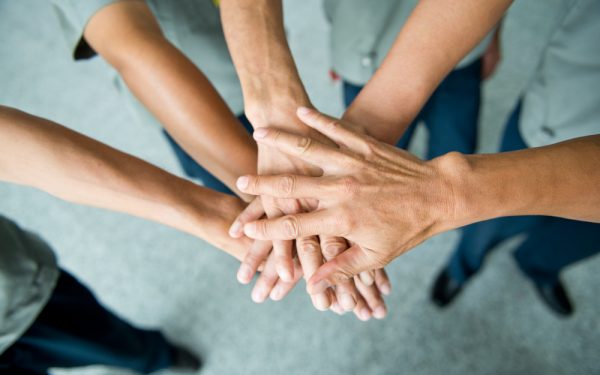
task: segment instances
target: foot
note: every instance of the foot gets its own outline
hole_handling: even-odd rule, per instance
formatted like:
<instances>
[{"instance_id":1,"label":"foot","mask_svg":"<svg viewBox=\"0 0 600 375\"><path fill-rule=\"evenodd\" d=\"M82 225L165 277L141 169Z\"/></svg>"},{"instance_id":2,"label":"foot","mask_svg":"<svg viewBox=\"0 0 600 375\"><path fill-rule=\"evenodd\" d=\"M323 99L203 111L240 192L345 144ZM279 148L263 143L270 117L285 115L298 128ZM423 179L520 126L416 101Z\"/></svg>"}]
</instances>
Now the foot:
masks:
<instances>
[{"instance_id":1,"label":"foot","mask_svg":"<svg viewBox=\"0 0 600 375\"><path fill-rule=\"evenodd\" d=\"M447 269L448 268L444 268L438 276L433 286L431 293L431 300L439 307L445 307L450 304L459 293L462 289L464 282L457 281L451 277Z\"/></svg>"},{"instance_id":2,"label":"foot","mask_svg":"<svg viewBox=\"0 0 600 375\"><path fill-rule=\"evenodd\" d=\"M562 316L570 316L573 312L573 306L563 285L559 280L555 284L541 284L535 283L536 290L542 299L549 308L556 313Z\"/></svg>"},{"instance_id":3,"label":"foot","mask_svg":"<svg viewBox=\"0 0 600 375\"><path fill-rule=\"evenodd\" d=\"M188 350L184 348L176 346L172 346L172 363L170 367L171 370L179 371L194 372L198 371L201 367L202 363L200 359L194 354Z\"/></svg>"}]
</instances>

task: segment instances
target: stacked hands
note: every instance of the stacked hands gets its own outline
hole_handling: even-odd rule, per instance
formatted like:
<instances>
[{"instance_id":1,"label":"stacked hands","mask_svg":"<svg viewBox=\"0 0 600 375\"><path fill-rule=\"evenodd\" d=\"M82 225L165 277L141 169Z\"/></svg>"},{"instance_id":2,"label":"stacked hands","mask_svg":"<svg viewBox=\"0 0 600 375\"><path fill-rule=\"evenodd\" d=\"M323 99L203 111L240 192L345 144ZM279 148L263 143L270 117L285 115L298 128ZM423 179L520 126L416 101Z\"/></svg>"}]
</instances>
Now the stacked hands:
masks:
<instances>
[{"instance_id":1,"label":"stacked hands","mask_svg":"<svg viewBox=\"0 0 600 375\"><path fill-rule=\"evenodd\" d=\"M249 284L258 269L262 271L252 292L252 298L257 304L267 299L282 300L303 275L314 306L321 311L329 309L339 314L352 310L360 320L383 319L388 312L382 296L390 293L391 285L383 267L396 257L433 235L446 229L449 215L453 210L449 203L450 179L439 172L439 161L425 162L404 151L377 141L349 122L335 119L301 106L297 112L298 118L315 131L316 136L300 135L272 127L263 127L255 129L254 136L259 146L259 160L261 151L281 153L304 164L302 173L296 163L293 174L270 170L268 174L259 172L258 176L241 176L236 185L241 192L258 196L236 219L228 232L236 239L245 236L255 240L240 266L237 277L242 284ZM369 227L396 227L394 232L373 232ZM354 212L368 213L357 217Z\"/></svg>"}]
</instances>

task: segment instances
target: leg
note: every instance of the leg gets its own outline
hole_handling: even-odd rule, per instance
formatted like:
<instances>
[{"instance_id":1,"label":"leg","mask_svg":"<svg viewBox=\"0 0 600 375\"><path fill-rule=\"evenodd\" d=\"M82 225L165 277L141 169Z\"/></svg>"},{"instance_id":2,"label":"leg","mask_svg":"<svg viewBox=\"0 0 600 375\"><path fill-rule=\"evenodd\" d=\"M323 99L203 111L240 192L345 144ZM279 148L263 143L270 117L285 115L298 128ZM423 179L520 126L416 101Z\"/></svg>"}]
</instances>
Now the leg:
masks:
<instances>
[{"instance_id":1,"label":"leg","mask_svg":"<svg viewBox=\"0 0 600 375\"><path fill-rule=\"evenodd\" d=\"M542 218L528 215L524 217L513 217L501 218L473 224L462 229L459 244L447 264L442 270L435 281L432 291L432 300L440 306L447 306L461 290L466 281L473 275L480 270L486 255L493 248L500 242L519 233L525 232L536 225ZM520 113L520 105L518 105L509 118L503 137L501 145L502 151L507 151L525 148L526 146L519 133L518 124Z\"/></svg>"},{"instance_id":2,"label":"leg","mask_svg":"<svg viewBox=\"0 0 600 375\"><path fill-rule=\"evenodd\" d=\"M467 154L474 153L476 148L481 89L481 60L479 59L468 66L451 72L438 87L429 102L429 106L423 111L422 116L429 131L428 154L429 160L452 151L456 151Z\"/></svg>"},{"instance_id":3,"label":"leg","mask_svg":"<svg viewBox=\"0 0 600 375\"><path fill-rule=\"evenodd\" d=\"M531 230L527 239L514 253L516 259L522 271L535 282L541 284L553 284L558 281L560 272L567 266L596 254L600 248L600 224L550 217L545 217L544 223Z\"/></svg>"},{"instance_id":4,"label":"leg","mask_svg":"<svg viewBox=\"0 0 600 375\"><path fill-rule=\"evenodd\" d=\"M90 291L69 274L63 271L49 302L33 324L16 343L11 346L1 357L0 362L21 370L43 375L51 367L77 367L97 364L130 369L142 373L146 373L170 367L173 362L173 348L159 331L138 329L113 314L100 305Z\"/></svg>"},{"instance_id":5,"label":"leg","mask_svg":"<svg viewBox=\"0 0 600 375\"><path fill-rule=\"evenodd\" d=\"M165 129L163 129L163 133L175 153L176 156L186 175L191 178L198 179L202 182L203 185L214 190L233 195L234 193L223 183L195 161L186 151L181 148ZM237 118L248 132L252 134L252 127L245 115L242 115Z\"/></svg>"}]
</instances>

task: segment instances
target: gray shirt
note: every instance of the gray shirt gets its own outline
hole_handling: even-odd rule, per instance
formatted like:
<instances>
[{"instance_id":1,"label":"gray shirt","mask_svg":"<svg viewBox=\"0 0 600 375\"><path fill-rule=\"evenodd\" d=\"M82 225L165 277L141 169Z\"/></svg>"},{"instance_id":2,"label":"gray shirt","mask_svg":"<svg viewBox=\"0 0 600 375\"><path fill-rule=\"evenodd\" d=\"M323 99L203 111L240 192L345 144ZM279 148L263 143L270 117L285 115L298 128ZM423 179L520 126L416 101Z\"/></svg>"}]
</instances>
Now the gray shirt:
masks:
<instances>
[{"instance_id":1,"label":"gray shirt","mask_svg":"<svg viewBox=\"0 0 600 375\"><path fill-rule=\"evenodd\" d=\"M15 223L0 215L0 353L4 352L12 344L30 327L49 299L58 279L59 272L54 254L48 245L35 234L22 230Z\"/></svg>"},{"instance_id":2,"label":"gray shirt","mask_svg":"<svg viewBox=\"0 0 600 375\"><path fill-rule=\"evenodd\" d=\"M324 0L325 12L331 23L331 56L333 69L348 82L359 85L366 84L383 61L394 42L399 32L417 4L417 0ZM456 68L464 67L481 57L491 41L491 33L461 61Z\"/></svg>"},{"instance_id":3,"label":"gray shirt","mask_svg":"<svg viewBox=\"0 0 600 375\"><path fill-rule=\"evenodd\" d=\"M237 115L243 113L243 101L241 87L227 47L222 28L218 7L210 0L146 0L149 6L157 19L166 38L189 58L208 78L233 112ZM73 52L73 58L78 59L93 57L95 53L84 40L83 33L86 25L93 15L105 6L122 0L51 0L60 21L61 26L69 47ZM131 94L119 77L119 88L123 89L130 103L140 117L142 121L158 123Z\"/></svg>"},{"instance_id":4,"label":"gray shirt","mask_svg":"<svg viewBox=\"0 0 600 375\"><path fill-rule=\"evenodd\" d=\"M531 147L542 146L578 137L600 133L600 0L563 0L560 15L556 18L554 30L545 48L540 62L532 81L525 91L520 122L520 131L527 144Z\"/></svg>"}]
</instances>

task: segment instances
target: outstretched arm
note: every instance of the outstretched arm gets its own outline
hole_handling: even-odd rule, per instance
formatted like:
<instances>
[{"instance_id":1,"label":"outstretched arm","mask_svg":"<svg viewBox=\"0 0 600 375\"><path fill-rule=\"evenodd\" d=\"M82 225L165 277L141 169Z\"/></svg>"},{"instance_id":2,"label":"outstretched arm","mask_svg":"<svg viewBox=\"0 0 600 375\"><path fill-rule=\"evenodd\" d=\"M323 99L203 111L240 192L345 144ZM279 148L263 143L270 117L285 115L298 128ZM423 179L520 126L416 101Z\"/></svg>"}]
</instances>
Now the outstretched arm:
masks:
<instances>
[{"instance_id":1,"label":"outstretched arm","mask_svg":"<svg viewBox=\"0 0 600 375\"><path fill-rule=\"evenodd\" d=\"M488 1L468 0L464 1L442 0L421 0L398 35L382 65L353 102L344 115L344 119L360 124L369 124L368 131L375 139L391 144L396 143L442 80L456 65L501 19L513 0L492 0Z\"/></svg>"},{"instance_id":2,"label":"outstretched arm","mask_svg":"<svg viewBox=\"0 0 600 375\"><path fill-rule=\"evenodd\" d=\"M321 293L326 287L366 270L381 267L428 238L438 233L476 222L503 216L528 215L558 216L572 219L600 222L600 135L584 137L544 147L487 155L466 155L450 153L427 162L421 160L404 151L348 129L346 124L307 108L298 112L302 120L337 143L338 147L332 147L306 137L290 134L277 129L262 129L254 134L258 142L295 156L320 167L325 172L323 177L292 176L243 176L238 181L238 188L247 193L293 198L313 198L319 200L319 210L306 214L300 214L246 224L244 230L248 236L258 239L286 239L317 234L345 237L357 244L326 264L310 279L309 288L310 293Z\"/></svg>"},{"instance_id":3,"label":"outstretched arm","mask_svg":"<svg viewBox=\"0 0 600 375\"><path fill-rule=\"evenodd\" d=\"M209 81L195 65L165 38L154 16L143 0L116 2L101 9L89 21L84 31L84 36L89 45L117 70L133 93L158 119L177 142L199 163L236 192L235 179L241 174L256 171L256 146Z\"/></svg>"},{"instance_id":4,"label":"outstretched arm","mask_svg":"<svg viewBox=\"0 0 600 375\"><path fill-rule=\"evenodd\" d=\"M252 242L247 238L233 239L228 236L227 230L230 223L245 205L238 198L210 190L178 177L136 158L47 120L10 108L0 106L0 180L30 186L47 192L64 200L125 213L164 224L199 237L224 250L241 261Z\"/></svg>"}]
</instances>

